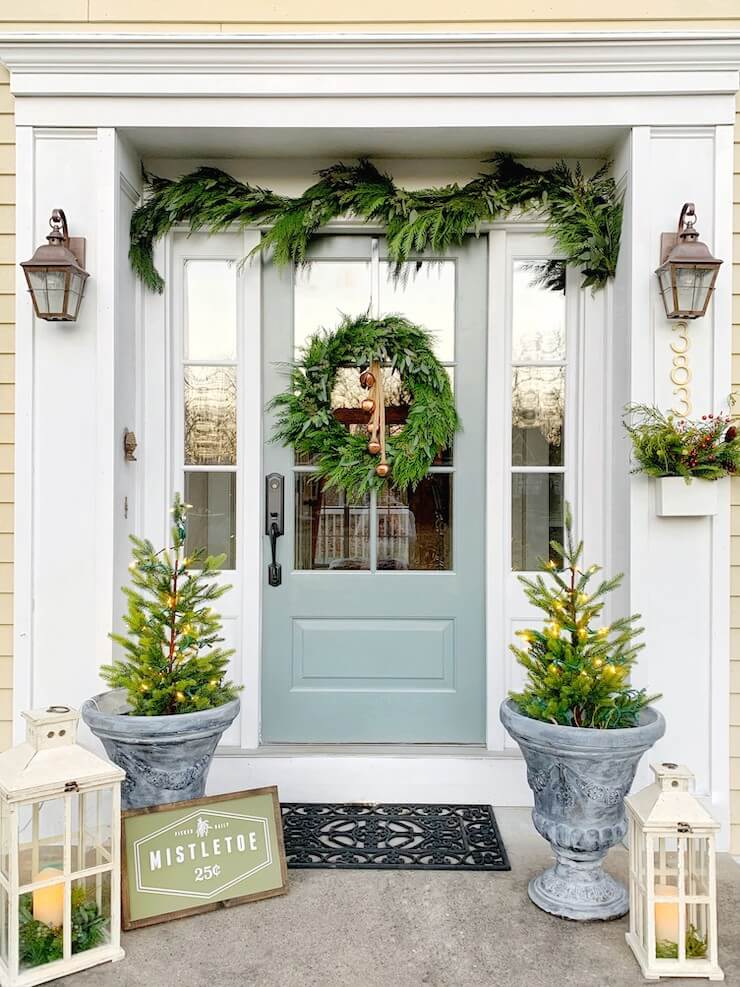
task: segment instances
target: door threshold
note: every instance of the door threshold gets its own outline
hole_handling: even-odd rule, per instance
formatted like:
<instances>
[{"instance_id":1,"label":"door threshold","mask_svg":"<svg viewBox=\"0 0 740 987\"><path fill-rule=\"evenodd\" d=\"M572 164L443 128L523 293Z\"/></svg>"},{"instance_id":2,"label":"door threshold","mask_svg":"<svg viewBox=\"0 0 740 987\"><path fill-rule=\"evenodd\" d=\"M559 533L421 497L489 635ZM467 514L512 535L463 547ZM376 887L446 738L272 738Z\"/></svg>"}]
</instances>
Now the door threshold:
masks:
<instances>
[{"instance_id":1,"label":"door threshold","mask_svg":"<svg viewBox=\"0 0 740 987\"><path fill-rule=\"evenodd\" d=\"M489 750L482 744L431 744L425 743L407 744L403 743L395 744L346 743L325 744L266 743L251 749L224 746L217 749L216 755L227 757L254 757L283 758L329 756L349 757L461 758L512 759L519 760L521 756L518 750Z\"/></svg>"}]
</instances>

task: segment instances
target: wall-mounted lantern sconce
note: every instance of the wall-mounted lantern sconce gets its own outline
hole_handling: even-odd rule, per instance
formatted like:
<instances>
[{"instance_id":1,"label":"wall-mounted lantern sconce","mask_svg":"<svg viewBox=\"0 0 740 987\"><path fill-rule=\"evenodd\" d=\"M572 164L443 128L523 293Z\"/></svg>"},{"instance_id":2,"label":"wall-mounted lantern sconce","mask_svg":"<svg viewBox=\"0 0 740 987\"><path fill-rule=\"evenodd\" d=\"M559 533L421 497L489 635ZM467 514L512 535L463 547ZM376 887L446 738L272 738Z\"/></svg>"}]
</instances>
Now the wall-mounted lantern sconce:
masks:
<instances>
[{"instance_id":1,"label":"wall-mounted lantern sconce","mask_svg":"<svg viewBox=\"0 0 740 987\"><path fill-rule=\"evenodd\" d=\"M698 233L695 228L696 217L694 203L685 203L682 208L676 233L663 233L661 237L661 266L656 270L667 319L692 319L703 317L713 293L718 271L722 261L712 256L707 246L698 239Z\"/></svg>"},{"instance_id":2,"label":"wall-mounted lantern sconce","mask_svg":"<svg viewBox=\"0 0 740 987\"><path fill-rule=\"evenodd\" d=\"M69 238L65 213L60 209L54 209L50 219L51 233L47 236L48 244L37 248L31 259L21 263L33 302L35 313L41 319L49 321L76 321L89 272L84 269L85 257L85 239L80 237Z\"/></svg>"}]
</instances>

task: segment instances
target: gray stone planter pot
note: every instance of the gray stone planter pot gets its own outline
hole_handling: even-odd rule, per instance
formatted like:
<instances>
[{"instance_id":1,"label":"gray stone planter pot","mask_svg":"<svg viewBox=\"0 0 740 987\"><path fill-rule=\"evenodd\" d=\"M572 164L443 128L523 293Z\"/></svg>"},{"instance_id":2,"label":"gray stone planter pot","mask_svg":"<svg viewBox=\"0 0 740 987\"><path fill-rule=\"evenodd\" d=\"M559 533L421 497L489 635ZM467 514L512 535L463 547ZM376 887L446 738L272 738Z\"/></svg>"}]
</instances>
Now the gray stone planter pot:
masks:
<instances>
[{"instance_id":1,"label":"gray stone planter pot","mask_svg":"<svg viewBox=\"0 0 740 987\"><path fill-rule=\"evenodd\" d=\"M166 716L129 716L125 689L118 689L99 694L83 704L81 710L82 719L103 744L110 759L127 772L122 787L122 807L128 809L202 797L211 760L221 736L239 713L240 701L236 699L210 710Z\"/></svg>"},{"instance_id":2,"label":"gray stone planter pot","mask_svg":"<svg viewBox=\"0 0 740 987\"><path fill-rule=\"evenodd\" d=\"M640 758L665 732L665 720L657 710L649 708L642 711L639 725L633 728L610 730L573 728L538 721L521 714L512 699L501 704L500 718L507 731L519 745L526 762L528 782L534 794L533 822L538 832L550 843L556 858L555 865L533 879L529 885L529 896L536 905L548 913L575 920L606 920L623 916L630 909L627 889L602 869L602 862L609 848L624 839L627 829L623 799L629 792Z\"/></svg>"}]
</instances>

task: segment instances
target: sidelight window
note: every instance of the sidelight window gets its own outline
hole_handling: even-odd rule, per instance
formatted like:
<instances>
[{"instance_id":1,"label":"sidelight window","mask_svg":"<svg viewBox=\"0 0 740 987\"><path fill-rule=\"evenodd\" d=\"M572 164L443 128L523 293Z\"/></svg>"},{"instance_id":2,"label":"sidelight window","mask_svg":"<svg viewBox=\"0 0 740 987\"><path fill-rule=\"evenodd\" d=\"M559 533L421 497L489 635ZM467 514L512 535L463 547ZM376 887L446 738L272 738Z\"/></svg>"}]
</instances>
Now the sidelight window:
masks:
<instances>
[{"instance_id":1,"label":"sidelight window","mask_svg":"<svg viewBox=\"0 0 740 987\"><path fill-rule=\"evenodd\" d=\"M511 314L511 487L512 534L511 541L512 565L513 570L536 570L542 558L560 562L550 544L552 540L560 542L563 536L564 488L567 449L565 445L566 395L566 269L564 261L552 259L514 261L512 271Z\"/></svg>"},{"instance_id":2,"label":"sidelight window","mask_svg":"<svg viewBox=\"0 0 740 987\"><path fill-rule=\"evenodd\" d=\"M183 361L181 370L183 387L183 437L184 499L190 504L187 551L203 547L211 554L226 554L225 569L234 569L236 564L237 412L237 274L235 265L224 259L192 259L185 262L184 277Z\"/></svg>"}]
</instances>

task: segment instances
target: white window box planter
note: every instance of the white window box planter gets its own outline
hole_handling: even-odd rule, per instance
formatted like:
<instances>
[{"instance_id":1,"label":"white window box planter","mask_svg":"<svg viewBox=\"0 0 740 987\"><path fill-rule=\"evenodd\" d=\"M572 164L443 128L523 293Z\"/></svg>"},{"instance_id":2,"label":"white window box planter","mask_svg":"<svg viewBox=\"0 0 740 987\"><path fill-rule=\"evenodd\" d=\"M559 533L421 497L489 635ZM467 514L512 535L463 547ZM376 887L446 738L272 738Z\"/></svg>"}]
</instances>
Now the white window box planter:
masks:
<instances>
[{"instance_id":1,"label":"white window box planter","mask_svg":"<svg viewBox=\"0 0 740 987\"><path fill-rule=\"evenodd\" d=\"M694 478L687 482L683 477L661 477L656 480L656 515L662 517L714 516L718 510L718 481L711 481Z\"/></svg>"}]
</instances>

